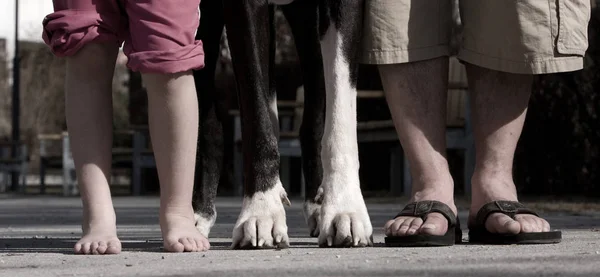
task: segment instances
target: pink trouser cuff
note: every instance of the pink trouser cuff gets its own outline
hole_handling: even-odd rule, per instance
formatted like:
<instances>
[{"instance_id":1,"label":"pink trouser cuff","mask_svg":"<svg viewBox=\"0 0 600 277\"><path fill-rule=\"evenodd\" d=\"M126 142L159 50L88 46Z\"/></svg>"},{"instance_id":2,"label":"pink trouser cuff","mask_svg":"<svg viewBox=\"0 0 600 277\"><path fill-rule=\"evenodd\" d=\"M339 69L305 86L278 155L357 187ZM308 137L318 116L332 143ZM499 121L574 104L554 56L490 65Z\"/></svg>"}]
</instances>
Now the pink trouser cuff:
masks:
<instances>
[{"instance_id":1,"label":"pink trouser cuff","mask_svg":"<svg viewBox=\"0 0 600 277\"><path fill-rule=\"evenodd\" d=\"M144 73L157 73L162 74L184 72L184 71L200 69L204 67L204 54L203 45L200 40L196 40L193 44L179 47L180 48L163 51L147 51L128 53L127 46L125 51L129 58L127 66L132 70Z\"/></svg>"},{"instance_id":2,"label":"pink trouser cuff","mask_svg":"<svg viewBox=\"0 0 600 277\"><path fill-rule=\"evenodd\" d=\"M114 22L105 18L101 19L100 14L93 11L63 10L51 14L46 17L43 22L44 31L43 32L43 40L50 48L53 53L57 56L70 56L74 54L85 45L91 42L102 43L112 42L116 45L120 45L122 41L112 30L117 30L120 22Z\"/></svg>"}]
</instances>

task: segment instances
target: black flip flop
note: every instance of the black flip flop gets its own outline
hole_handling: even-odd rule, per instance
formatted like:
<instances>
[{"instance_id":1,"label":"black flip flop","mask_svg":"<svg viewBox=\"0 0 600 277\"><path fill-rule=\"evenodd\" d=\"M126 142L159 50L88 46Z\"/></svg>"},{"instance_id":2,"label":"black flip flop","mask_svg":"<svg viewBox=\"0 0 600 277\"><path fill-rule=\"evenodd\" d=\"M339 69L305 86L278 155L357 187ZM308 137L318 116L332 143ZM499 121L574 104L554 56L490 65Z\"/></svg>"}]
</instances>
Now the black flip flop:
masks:
<instances>
[{"instance_id":1,"label":"black flip flop","mask_svg":"<svg viewBox=\"0 0 600 277\"><path fill-rule=\"evenodd\" d=\"M512 201L495 201L487 204L482 207L477 214L474 225L469 227L469 243L488 244L500 244L504 245L517 244L549 244L558 243L562 240L562 235L561 231L556 231L532 233L504 234L490 233L485 227L485 223L488 217L494 213L502 213L514 219L516 214L529 214L537 216L539 215L537 213L518 202Z\"/></svg>"},{"instance_id":2,"label":"black flip flop","mask_svg":"<svg viewBox=\"0 0 600 277\"><path fill-rule=\"evenodd\" d=\"M447 233L441 236L424 234L419 234L404 236L389 236L385 238L385 245L389 247L415 247L438 246L451 246L460 243L462 240L462 232L460 228L460 224L457 217L451 209L444 203L437 201L419 201L407 205L395 218L400 216L419 217L425 221L430 213L441 213L448 221L448 228Z\"/></svg>"}]
</instances>

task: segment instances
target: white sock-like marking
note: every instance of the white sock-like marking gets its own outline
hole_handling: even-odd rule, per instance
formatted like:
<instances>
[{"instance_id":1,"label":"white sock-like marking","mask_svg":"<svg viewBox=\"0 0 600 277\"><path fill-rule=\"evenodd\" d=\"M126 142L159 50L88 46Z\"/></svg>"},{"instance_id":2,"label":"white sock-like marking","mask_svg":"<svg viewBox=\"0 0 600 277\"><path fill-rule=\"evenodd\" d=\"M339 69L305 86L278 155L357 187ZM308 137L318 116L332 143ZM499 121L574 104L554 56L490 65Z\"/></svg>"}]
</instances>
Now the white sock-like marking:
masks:
<instances>
[{"instance_id":1,"label":"white sock-like marking","mask_svg":"<svg viewBox=\"0 0 600 277\"><path fill-rule=\"evenodd\" d=\"M321 41L324 64L324 69L327 95L326 102L325 128L322 143L323 181L323 201L321 207L319 225L319 245L335 246L347 246L348 238L351 238L352 246L361 246L372 245L372 225L361 192L358 172L359 168L356 113L356 88L352 83L350 73L350 63L345 59L343 47L345 37L331 24Z\"/></svg>"},{"instance_id":2,"label":"white sock-like marking","mask_svg":"<svg viewBox=\"0 0 600 277\"><path fill-rule=\"evenodd\" d=\"M324 171L324 184L329 185L323 188L326 194L328 189L333 189L330 185L342 185L345 189L349 186L359 186L359 180L358 171L359 167L357 138L356 87L351 84L350 73L350 66L343 53L342 44L344 39L332 24L321 41L323 54L327 96L326 97L326 107L325 128L322 143L322 156Z\"/></svg>"},{"instance_id":3,"label":"white sock-like marking","mask_svg":"<svg viewBox=\"0 0 600 277\"><path fill-rule=\"evenodd\" d=\"M214 209L213 212L212 216L207 216L201 213L195 213L194 215L196 222L196 227L200 232L201 234L207 238L208 238L211 229L214 225L217 217L217 213Z\"/></svg>"}]
</instances>

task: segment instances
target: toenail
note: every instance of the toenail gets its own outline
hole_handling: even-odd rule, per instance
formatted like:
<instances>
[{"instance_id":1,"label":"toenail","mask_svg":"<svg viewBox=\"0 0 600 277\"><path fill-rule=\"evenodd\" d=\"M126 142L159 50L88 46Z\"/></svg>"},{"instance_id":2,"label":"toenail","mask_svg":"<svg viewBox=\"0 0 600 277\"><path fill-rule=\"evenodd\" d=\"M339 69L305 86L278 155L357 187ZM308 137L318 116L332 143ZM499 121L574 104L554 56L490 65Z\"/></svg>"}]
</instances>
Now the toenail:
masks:
<instances>
[{"instance_id":1,"label":"toenail","mask_svg":"<svg viewBox=\"0 0 600 277\"><path fill-rule=\"evenodd\" d=\"M421 227L423 229L433 230L437 229L437 226L433 224L426 224Z\"/></svg>"}]
</instances>

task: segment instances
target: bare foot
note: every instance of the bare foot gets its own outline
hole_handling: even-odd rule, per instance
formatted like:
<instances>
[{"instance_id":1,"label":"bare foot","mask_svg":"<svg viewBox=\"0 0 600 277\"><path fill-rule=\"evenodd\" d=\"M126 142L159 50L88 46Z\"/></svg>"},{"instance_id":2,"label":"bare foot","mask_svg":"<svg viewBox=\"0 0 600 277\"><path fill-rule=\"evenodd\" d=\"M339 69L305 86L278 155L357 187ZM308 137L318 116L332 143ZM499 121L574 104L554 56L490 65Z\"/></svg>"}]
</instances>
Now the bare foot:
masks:
<instances>
[{"instance_id":1,"label":"bare foot","mask_svg":"<svg viewBox=\"0 0 600 277\"><path fill-rule=\"evenodd\" d=\"M500 176L493 174L486 174L486 177L479 177L475 175L472 182L473 186L472 195L472 201L469 218L469 225L472 225L478 212L482 206L490 202L499 200L518 201L516 190L514 183L511 176ZM529 214L524 214L516 215L514 220L508 216L500 213L494 213L487 218L485 226L488 231L492 233L508 234L512 234L540 232L546 232L550 231L550 225L545 219Z\"/></svg>"},{"instance_id":2,"label":"bare foot","mask_svg":"<svg viewBox=\"0 0 600 277\"><path fill-rule=\"evenodd\" d=\"M163 244L166 251L171 252L196 252L209 250L210 246L209 242L206 237L202 235L195 225L195 220L193 211L191 205L189 207L181 208L169 208L161 209L160 219L160 223L163 240Z\"/></svg>"},{"instance_id":3,"label":"bare foot","mask_svg":"<svg viewBox=\"0 0 600 277\"><path fill-rule=\"evenodd\" d=\"M441 213L432 213L427 216L427 220L423 221L420 217L413 217L403 216L390 220L385 224L384 229L386 236L408 236L418 234L424 234L442 236L448 231L448 221ZM457 209L454 203L453 196L453 182L450 176L443 182L450 185L441 185L437 182L430 185L425 184L425 185L418 186L424 188L424 189L414 194L409 202L409 203L427 200L434 200L439 201L449 206L454 213L457 214Z\"/></svg>"},{"instance_id":4,"label":"bare foot","mask_svg":"<svg viewBox=\"0 0 600 277\"><path fill-rule=\"evenodd\" d=\"M83 237L74 245L74 250L76 254L119 254L122 248L121 243L117 236L115 215L113 210L106 212L108 213L112 212L112 215L101 217L103 216L90 216L90 219L87 218L88 216L84 216L84 223L82 227L83 231Z\"/></svg>"}]
</instances>

